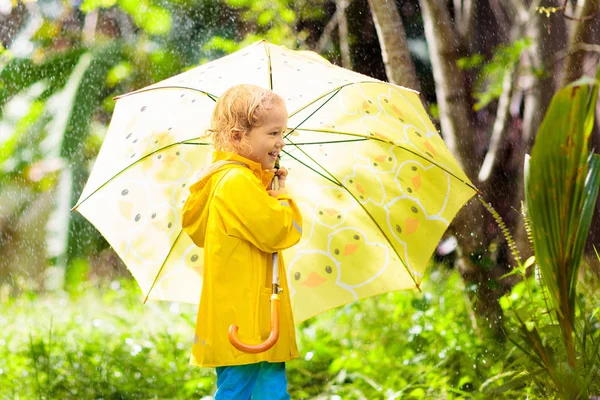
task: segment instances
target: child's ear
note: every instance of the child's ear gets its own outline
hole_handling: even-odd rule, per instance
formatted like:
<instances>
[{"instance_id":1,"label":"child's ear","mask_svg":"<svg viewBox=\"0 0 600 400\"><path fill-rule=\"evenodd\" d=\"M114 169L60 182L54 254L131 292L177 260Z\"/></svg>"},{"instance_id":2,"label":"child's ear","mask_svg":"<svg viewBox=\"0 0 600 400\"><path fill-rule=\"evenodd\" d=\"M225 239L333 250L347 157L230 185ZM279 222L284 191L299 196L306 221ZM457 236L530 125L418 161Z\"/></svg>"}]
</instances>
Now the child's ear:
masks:
<instances>
[{"instance_id":1,"label":"child's ear","mask_svg":"<svg viewBox=\"0 0 600 400\"><path fill-rule=\"evenodd\" d=\"M232 137L234 141L239 142L241 141L243 133L241 130L236 129L232 129Z\"/></svg>"}]
</instances>

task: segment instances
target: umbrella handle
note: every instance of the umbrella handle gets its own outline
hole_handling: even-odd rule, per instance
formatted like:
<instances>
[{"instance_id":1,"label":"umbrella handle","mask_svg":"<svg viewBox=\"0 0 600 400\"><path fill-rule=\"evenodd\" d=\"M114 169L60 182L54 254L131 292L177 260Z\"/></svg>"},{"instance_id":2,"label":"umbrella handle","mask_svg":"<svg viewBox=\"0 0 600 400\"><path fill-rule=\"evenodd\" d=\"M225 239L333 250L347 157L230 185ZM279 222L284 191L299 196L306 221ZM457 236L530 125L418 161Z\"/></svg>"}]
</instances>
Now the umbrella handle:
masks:
<instances>
[{"instance_id":1,"label":"umbrella handle","mask_svg":"<svg viewBox=\"0 0 600 400\"><path fill-rule=\"evenodd\" d=\"M273 347L277 341L279 336L279 309L280 301L279 294L272 294L270 299L271 305L271 327L270 334L266 341L257 345L249 345L241 342L238 336L238 326L234 324L230 325L228 335L230 343L239 350L244 352L254 354L266 351Z\"/></svg>"},{"instance_id":2,"label":"umbrella handle","mask_svg":"<svg viewBox=\"0 0 600 400\"><path fill-rule=\"evenodd\" d=\"M270 299L271 323L269 336L266 341L257 345L249 345L242 342L238 336L238 326L234 324L230 325L228 333L228 337L231 344L237 349L244 352L254 354L264 352L272 348L277 341L279 336L279 312L280 304L278 270L278 253L274 253L272 257L273 279L273 283L272 287L273 291ZM276 173L271 183L271 190L279 190L279 178ZM276 160L275 169L279 170L279 159Z\"/></svg>"}]
</instances>

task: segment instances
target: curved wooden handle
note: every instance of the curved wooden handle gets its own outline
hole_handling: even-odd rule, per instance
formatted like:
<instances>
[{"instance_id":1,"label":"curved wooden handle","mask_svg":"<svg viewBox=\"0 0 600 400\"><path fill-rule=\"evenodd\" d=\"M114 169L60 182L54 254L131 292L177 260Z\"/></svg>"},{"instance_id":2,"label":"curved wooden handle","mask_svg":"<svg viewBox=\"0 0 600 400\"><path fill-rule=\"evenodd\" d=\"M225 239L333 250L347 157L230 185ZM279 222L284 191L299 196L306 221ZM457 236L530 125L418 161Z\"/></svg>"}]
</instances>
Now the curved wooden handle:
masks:
<instances>
[{"instance_id":1,"label":"curved wooden handle","mask_svg":"<svg viewBox=\"0 0 600 400\"><path fill-rule=\"evenodd\" d=\"M277 341L279 336L279 309L280 301L279 294L272 294L270 299L271 305L271 327L270 334L266 341L257 345L249 345L240 341L238 337L238 330L240 328L236 325L230 325L228 335L230 343L239 350L244 352L254 354L266 351L273 347Z\"/></svg>"}]
</instances>

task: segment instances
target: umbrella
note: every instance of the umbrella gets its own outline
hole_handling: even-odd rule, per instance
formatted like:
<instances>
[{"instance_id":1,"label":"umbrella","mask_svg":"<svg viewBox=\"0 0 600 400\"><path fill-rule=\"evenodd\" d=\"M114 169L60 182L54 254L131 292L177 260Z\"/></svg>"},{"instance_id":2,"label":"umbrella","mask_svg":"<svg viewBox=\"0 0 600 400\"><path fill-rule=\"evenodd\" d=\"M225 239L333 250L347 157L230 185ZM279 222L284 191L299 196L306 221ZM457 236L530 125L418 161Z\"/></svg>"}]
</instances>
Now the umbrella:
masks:
<instances>
[{"instance_id":1,"label":"umbrella","mask_svg":"<svg viewBox=\"0 0 600 400\"><path fill-rule=\"evenodd\" d=\"M456 213L476 191L443 142L422 106L417 92L377 80L336 66L312 52L296 51L261 41L230 55L118 98L111 123L92 171L75 209L91 222L103 235L128 267L147 299L166 300L199 303L202 280L202 251L182 232L180 210L188 194L188 186L196 181L199 173L211 160L210 142L204 137L217 97L235 84L248 83L272 89L284 99L290 116L282 160L290 174L288 188L300 206L303 216L303 237L298 245L284 252L295 320L299 322L328 309L362 298L394 290L419 287L432 252Z\"/></svg>"}]
</instances>

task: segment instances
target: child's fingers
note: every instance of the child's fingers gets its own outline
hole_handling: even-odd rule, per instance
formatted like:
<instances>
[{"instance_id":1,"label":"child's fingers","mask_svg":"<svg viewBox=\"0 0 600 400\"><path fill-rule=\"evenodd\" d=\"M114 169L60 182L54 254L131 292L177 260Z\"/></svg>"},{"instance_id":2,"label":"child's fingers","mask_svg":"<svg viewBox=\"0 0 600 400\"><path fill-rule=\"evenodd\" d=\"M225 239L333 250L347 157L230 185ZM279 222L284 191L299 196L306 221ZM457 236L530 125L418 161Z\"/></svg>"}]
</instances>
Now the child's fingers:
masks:
<instances>
[{"instance_id":1,"label":"child's fingers","mask_svg":"<svg viewBox=\"0 0 600 400\"><path fill-rule=\"evenodd\" d=\"M284 167L280 167L277 171L276 173L279 178L282 179L286 179L288 174L288 172L286 168Z\"/></svg>"},{"instance_id":2,"label":"child's fingers","mask_svg":"<svg viewBox=\"0 0 600 400\"><path fill-rule=\"evenodd\" d=\"M278 190L269 190L267 191L269 195L276 198L281 195L287 194L287 190L284 189L286 188L281 188Z\"/></svg>"}]
</instances>

